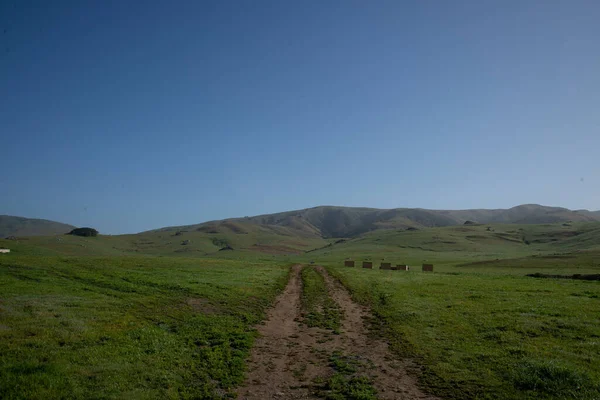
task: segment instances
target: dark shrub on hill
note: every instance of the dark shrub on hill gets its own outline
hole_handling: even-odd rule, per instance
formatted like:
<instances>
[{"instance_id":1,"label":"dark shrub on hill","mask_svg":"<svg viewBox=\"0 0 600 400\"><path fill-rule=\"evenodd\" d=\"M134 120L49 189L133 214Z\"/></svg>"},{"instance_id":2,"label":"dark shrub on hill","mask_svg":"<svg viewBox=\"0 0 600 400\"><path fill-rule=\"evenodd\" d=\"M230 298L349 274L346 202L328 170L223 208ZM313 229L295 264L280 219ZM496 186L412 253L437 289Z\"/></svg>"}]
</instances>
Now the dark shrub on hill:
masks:
<instances>
[{"instance_id":1,"label":"dark shrub on hill","mask_svg":"<svg viewBox=\"0 0 600 400\"><path fill-rule=\"evenodd\" d=\"M92 228L86 227L82 227L84 228L76 228L72 230L67 234L72 235L87 237L95 237L100 233L96 230Z\"/></svg>"}]
</instances>

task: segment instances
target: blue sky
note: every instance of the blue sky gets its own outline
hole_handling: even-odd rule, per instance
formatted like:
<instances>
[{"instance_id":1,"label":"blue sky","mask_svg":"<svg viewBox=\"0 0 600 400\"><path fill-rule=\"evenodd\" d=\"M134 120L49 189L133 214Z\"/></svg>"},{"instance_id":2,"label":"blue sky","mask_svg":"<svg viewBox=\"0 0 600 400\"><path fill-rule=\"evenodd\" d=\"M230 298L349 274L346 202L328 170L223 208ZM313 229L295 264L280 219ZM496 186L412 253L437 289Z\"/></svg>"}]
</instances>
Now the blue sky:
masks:
<instances>
[{"instance_id":1,"label":"blue sky","mask_svg":"<svg viewBox=\"0 0 600 400\"><path fill-rule=\"evenodd\" d=\"M0 214L45 218L98 229L104 233L129 233L166 226L324 205L458 209L469 208L507 208L524 202L600 210L600 2L596 1L177 1L0 1L0 137L2 141L0 184Z\"/></svg>"}]
</instances>

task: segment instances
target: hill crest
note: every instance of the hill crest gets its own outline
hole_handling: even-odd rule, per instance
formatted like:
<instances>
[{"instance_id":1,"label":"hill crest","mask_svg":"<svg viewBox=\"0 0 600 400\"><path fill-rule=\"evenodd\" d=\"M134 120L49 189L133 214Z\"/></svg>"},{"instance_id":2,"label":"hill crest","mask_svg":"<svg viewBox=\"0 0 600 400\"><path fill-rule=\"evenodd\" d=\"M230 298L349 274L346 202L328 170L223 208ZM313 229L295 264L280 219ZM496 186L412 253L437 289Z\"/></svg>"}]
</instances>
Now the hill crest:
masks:
<instances>
[{"instance_id":1,"label":"hill crest","mask_svg":"<svg viewBox=\"0 0 600 400\"><path fill-rule=\"evenodd\" d=\"M553 207L534 204L525 204L506 209L433 210L418 208L405 208L383 209L360 207L323 206L248 217L233 218L190 225L161 228L153 231L195 230L217 232L224 231L242 232L252 225L258 225L264 229L280 230L284 234L308 237L354 237L370 231L382 229L398 229L438 227L460 225L467 221L472 221L483 224L494 223L544 224L544 223L600 221L600 211L572 210L561 207Z\"/></svg>"},{"instance_id":2,"label":"hill crest","mask_svg":"<svg viewBox=\"0 0 600 400\"><path fill-rule=\"evenodd\" d=\"M11 236L45 236L63 234L67 233L76 227L74 226L50 220L4 215L0 215L0 238Z\"/></svg>"}]
</instances>

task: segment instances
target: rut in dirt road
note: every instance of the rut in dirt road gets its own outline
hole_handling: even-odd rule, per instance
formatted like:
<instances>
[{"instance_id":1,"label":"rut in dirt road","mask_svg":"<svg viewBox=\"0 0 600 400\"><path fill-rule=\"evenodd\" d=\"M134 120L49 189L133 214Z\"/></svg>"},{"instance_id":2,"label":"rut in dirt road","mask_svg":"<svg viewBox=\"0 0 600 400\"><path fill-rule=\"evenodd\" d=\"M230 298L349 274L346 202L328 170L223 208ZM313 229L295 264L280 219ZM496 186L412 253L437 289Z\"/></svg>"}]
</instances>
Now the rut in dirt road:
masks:
<instances>
[{"instance_id":1,"label":"rut in dirt road","mask_svg":"<svg viewBox=\"0 0 600 400\"><path fill-rule=\"evenodd\" d=\"M316 268L324 277L331 296L344 312L344 318L342 322L342 348L347 351L369 360L374 367L369 374L378 393L377 398L382 399L438 399L437 397L425 394L418 386L416 377L408 374L406 369L412 365L409 360L401 360L391 354L386 342L368 336L365 321L370 315L368 309L355 303L346 289L338 281L334 279L321 267Z\"/></svg>"},{"instance_id":2,"label":"rut in dirt road","mask_svg":"<svg viewBox=\"0 0 600 400\"><path fill-rule=\"evenodd\" d=\"M297 265L292 268L291 277L284 291L278 298L274 306L268 313L266 323L257 327L260 336L255 343L248 366L248 377L244 386L239 389L239 399L322 399L348 382L367 383L366 390L377 390L371 398L386 399L437 399L423 393L417 385L416 379L405 372L409 362L392 356L385 342L368 337L364 319L369 316L369 312L352 301L350 295L342 285L328 275L322 267L315 267L324 279L327 292L343 313L339 335L330 330L307 326L302 317L302 266Z\"/></svg>"},{"instance_id":3,"label":"rut in dirt road","mask_svg":"<svg viewBox=\"0 0 600 400\"><path fill-rule=\"evenodd\" d=\"M239 390L239 399L270 399L274 398L291 399L305 399L318 398L310 394L309 385L302 381L299 372L308 372L314 376L327 372L314 365L324 364L316 359L311 347L316 341L307 328L300 324L302 287L300 276L302 266L296 264L292 269L291 277L284 291L278 298L274 307L268 312L266 323L257 327L260 335L255 344L249 363L249 373L245 386ZM301 371L302 366L306 366L307 371Z\"/></svg>"}]
</instances>

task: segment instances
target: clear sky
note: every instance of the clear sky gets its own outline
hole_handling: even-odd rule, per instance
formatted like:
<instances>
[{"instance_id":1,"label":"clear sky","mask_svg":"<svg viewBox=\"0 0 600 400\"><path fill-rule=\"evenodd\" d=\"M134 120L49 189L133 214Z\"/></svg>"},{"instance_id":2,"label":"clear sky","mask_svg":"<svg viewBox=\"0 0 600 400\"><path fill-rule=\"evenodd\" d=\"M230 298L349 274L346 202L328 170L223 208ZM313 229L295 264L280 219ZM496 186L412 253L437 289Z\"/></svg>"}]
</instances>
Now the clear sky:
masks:
<instances>
[{"instance_id":1,"label":"clear sky","mask_svg":"<svg viewBox=\"0 0 600 400\"><path fill-rule=\"evenodd\" d=\"M0 0L0 214L44 218L98 229L103 233L127 233L174 225L324 205L453 209L476 208L506 208L528 202L572 208L600 209L600 2L596 0L490 1L286 1L54 1Z\"/></svg>"}]
</instances>

